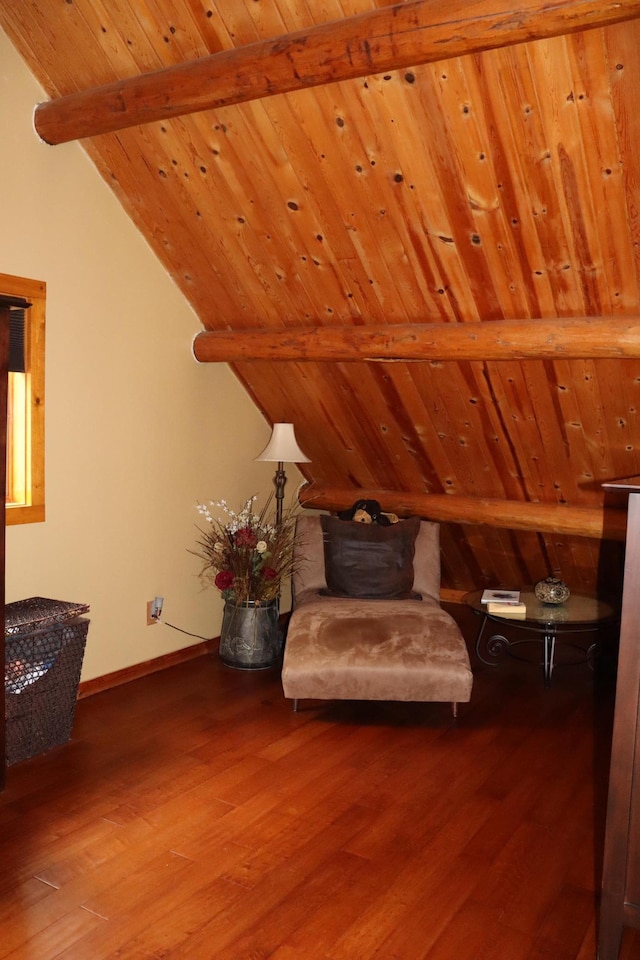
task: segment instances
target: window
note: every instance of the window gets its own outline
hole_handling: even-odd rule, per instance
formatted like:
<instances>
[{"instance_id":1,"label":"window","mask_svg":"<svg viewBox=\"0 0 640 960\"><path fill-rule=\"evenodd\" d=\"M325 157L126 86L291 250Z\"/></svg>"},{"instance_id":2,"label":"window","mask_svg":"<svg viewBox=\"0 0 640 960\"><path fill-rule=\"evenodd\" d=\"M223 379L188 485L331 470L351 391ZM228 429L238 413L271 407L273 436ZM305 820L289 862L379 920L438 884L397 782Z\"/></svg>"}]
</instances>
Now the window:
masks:
<instances>
[{"instance_id":1,"label":"window","mask_svg":"<svg viewBox=\"0 0 640 960\"><path fill-rule=\"evenodd\" d=\"M7 466L6 524L14 524L43 521L45 517L44 478L44 359L46 286L43 282L0 274L0 293L9 296L25 298L32 305L28 309L16 311L10 319L18 321L24 316L24 333L25 371L8 373Z\"/></svg>"}]
</instances>

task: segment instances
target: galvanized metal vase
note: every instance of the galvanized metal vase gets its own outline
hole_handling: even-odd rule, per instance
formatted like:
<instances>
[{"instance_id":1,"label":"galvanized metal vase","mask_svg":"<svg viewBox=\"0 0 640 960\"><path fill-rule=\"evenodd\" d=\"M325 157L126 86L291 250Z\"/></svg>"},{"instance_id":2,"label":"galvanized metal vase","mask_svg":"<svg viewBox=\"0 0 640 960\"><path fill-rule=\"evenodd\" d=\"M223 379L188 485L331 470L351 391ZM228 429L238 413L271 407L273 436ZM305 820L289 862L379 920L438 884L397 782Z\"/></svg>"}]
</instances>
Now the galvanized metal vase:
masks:
<instances>
[{"instance_id":1,"label":"galvanized metal vase","mask_svg":"<svg viewBox=\"0 0 640 960\"><path fill-rule=\"evenodd\" d=\"M265 669L273 666L279 661L282 646L279 628L279 615L278 598L265 602L253 601L237 602L228 598L225 603L220 640L219 656L223 663L231 667L248 670Z\"/></svg>"}]
</instances>

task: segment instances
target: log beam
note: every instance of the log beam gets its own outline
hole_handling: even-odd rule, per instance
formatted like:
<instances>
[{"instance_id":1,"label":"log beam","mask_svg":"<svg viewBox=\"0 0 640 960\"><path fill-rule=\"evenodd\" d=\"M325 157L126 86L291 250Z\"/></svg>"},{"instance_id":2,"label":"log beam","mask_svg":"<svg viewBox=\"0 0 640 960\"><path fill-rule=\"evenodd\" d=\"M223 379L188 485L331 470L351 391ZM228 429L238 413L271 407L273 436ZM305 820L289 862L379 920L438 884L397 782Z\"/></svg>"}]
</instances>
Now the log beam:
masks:
<instances>
[{"instance_id":1,"label":"log beam","mask_svg":"<svg viewBox=\"0 0 640 960\"><path fill-rule=\"evenodd\" d=\"M341 362L358 361L501 360L536 359L603 359L640 358L640 315L630 317L613 317L467 322L386 325L374 327L351 326L266 330L211 331L198 334L193 343L194 356L199 362L291 361Z\"/></svg>"},{"instance_id":2,"label":"log beam","mask_svg":"<svg viewBox=\"0 0 640 960\"><path fill-rule=\"evenodd\" d=\"M449 0L410 0L216 54L143 75L119 80L104 86L76 93L37 105L34 120L36 131L46 143L57 144L164 119L330 83L606 25L640 16L640 0L522 0L516 5L513 0Z\"/></svg>"},{"instance_id":3,"label":"log beam","mask_svg":"<svg viewBox=\"0 0 640 960\"><path fill-rule=\"evenodd\" d=\"M626 509L575 507L552 504L521 502L491 498L478 498L441 494L415 493L376 489L341 489L319 484L310 484L301 490L299 500L302 507L334 511L346 509L359 498L377 500L386 512L393 512L401 516L419 516L424 519L461 524L486 524L493 527L619 541L624 541L626 533Z\"/></svg>"}]
</instances>

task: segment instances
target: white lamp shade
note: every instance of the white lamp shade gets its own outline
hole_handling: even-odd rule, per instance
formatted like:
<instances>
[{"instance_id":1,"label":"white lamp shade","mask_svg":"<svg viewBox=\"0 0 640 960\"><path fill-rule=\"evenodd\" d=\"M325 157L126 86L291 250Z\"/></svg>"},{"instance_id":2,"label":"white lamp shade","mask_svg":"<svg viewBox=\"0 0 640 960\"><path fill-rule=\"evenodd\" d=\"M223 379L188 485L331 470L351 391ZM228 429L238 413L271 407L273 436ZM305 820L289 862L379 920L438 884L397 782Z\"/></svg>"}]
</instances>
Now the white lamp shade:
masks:
<instances>
[{"instance_id":1,"label":"white lamp shade","mask_svg":"<svg viewBox=\"0 0 640 960\"><path fill-rule=\"evenodd\" d=\"M263 452L254 459L258 461L264 461L297 463L310 462L309 458L301 451L297 443L294 432L294 425L290 423L274 423L271 437Z\"/></svg>"}]
</instances>

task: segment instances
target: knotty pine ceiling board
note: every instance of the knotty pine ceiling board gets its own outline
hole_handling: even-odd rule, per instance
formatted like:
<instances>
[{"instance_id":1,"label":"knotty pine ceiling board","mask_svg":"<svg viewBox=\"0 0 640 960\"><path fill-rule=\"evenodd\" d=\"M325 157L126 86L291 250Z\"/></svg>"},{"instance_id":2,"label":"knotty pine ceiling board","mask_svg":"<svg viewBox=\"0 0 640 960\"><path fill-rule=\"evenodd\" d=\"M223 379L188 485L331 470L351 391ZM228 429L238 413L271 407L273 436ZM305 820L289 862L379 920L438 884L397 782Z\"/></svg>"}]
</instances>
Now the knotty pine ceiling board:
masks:
<instances>
[{"instance_id":1,"label":"knotty pine ceiling board","mask_svg":"<svg viewBox=\"0 0 640 960\"><path fill-rule=\"evenodd\" d=\"M515 319L637 314L640 295L640 57L640 23L634 22L300 91L99 136L82 144L207 328L238 330L433 322L462 323ZM639 361L559 361L363 363L244 363L233 366L240 380L270 421L293 420L302 446L312 458L303 475L326 484L598 507L603 503L602 480L640 473L638 422ZM49 96L57 96L390 4L385 0L72 0L0 1L0 21ZM575 588L595 586L604 554L618 546L581 538L450 523L442 525L444 585L461 590L559 573Z\"/></svg>"},{"instance_id":2,"label":"knotty pine ceiling board","mask_svg":"<svg viewBox=\"0 0 640 960\"><path fill-rule=\"evenodd\" d=\"M440 525L441 574L443 584L452 590L465 591L467 582L471 582L479 588L482 586L485 576L483 572L483 558L487 556L487 548L484 540L479 538L480 550L478 552L467 534L469 532L482 534L484 527L467 528L463 525L447 523ZM499 570L494 564L490 577L501 576L501 583L509 582L503 575L503 570ZM500 554L499 559L501 562L504 556Z\"/></svg>"},{"instance_id":3,"label":"knotty pine ceiling board","mask_svg":"<svg viewBox=\"0 0 640 960\"><path fill-rule=\"evenodd\" d=\"M496 582L518 588L549 575L562 576L571 586L575 593L589 593L601 589L611 595L616 594L616 585L620 575L623 552L622 543L605 542L603 549L601 542L577 537L561 537L529 531L510 531L485 525L471 526L445 523L441 525L441 542L443 561L443 580L450 589L465 590L468 577L478 586L490 586ZM603 551L607 558L606 564L601 561Z\"/></svg>"},{"instance_id":4,"label":"knotty pine ceiling board","mask_svg":"<svg viewBox=\"0 0 640 960\"><path fill-rule=\"evenodd\" d=\"M557 449L562 443L562 436L552 409L547 406L537 414L534 408L536 384L540 385L541 394L546 394L548 390L545 377L535 376L532 369L541 367L536 360L514 364L490 363L486 365L487 377L490 383L495 407L500 412L499 441L509 447L514 470L512 480L520 486L520 498L534 502L553 502L560 499L554 485L549 460L553 462L563 453ZM534 392L528 390L528 381L534 384Z\"/></svg>"}]
</instances>

